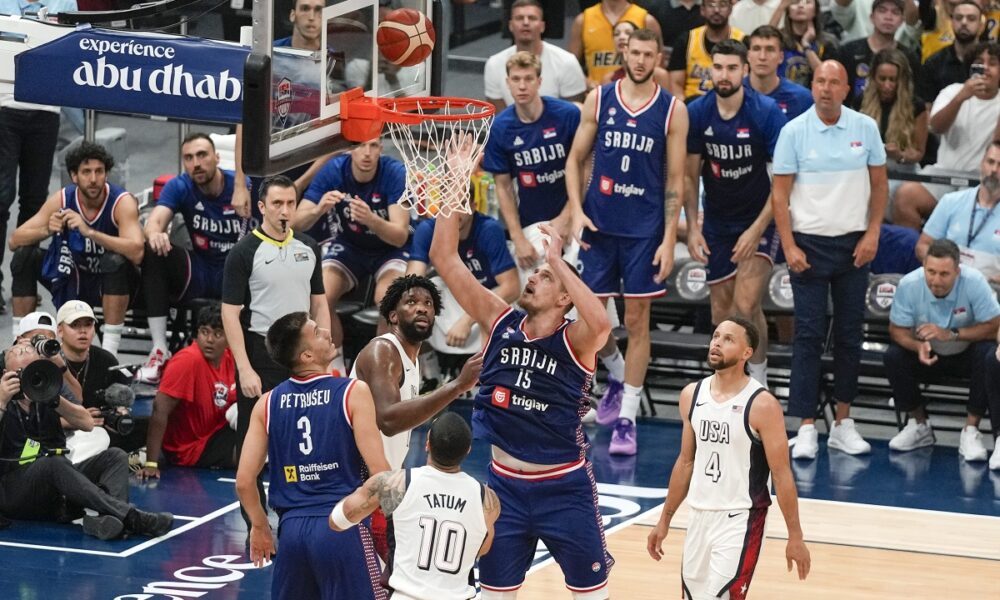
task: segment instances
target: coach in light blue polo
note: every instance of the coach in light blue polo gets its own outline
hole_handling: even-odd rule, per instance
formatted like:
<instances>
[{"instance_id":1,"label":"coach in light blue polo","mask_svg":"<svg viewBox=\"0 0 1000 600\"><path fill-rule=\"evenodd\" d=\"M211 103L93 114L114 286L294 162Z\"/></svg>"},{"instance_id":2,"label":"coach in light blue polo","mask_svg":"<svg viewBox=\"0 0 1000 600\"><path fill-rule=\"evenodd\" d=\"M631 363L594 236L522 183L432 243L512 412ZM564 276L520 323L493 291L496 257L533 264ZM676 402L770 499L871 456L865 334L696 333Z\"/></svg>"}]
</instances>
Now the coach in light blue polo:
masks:
<instances>
[{"instance_id":1,"label":"coach in light blue polo","mask_svg":"<svg viewBox=\"0 0 1000 600\"><path fill-rule=\"evenodd\" d=\"M857 394L865 300L870 262L875 256L888 193L885 150L875 120L841 105L849 92L845 68L836 61L824 61L815 72L812 89L815 105L788 123L780 133L773 159L773 206L775 221L791 274L795 323L788 414L803 419L792 453L794 459L814 459L819 448L814 424L819 400L821 357L827 334L827 299L832 295L833 307L835 423L831 427L828 443L830 449L855 454L870 453L870 446L859 434L849 416L851 403Z\"/></svg>"}]
</instances>

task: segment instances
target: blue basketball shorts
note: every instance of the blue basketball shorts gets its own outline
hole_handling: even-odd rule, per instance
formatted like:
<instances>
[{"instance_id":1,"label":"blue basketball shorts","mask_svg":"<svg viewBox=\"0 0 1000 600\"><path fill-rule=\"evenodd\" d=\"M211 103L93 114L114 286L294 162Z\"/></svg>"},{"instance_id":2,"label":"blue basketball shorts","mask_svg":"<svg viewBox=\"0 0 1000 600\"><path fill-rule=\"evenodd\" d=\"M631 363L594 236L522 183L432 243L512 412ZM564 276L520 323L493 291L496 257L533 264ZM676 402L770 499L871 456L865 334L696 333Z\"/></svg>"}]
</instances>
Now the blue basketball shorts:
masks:
<instances>
[{"instance_id":1,"label":"blue basketball shorts","mask_svg":"<svg viewBox=\"0 0 1000 600\"><path fill-rule=\"evenodd\" d=\"M379 584L380 570L372 536L366 521L344 532L334 532L328 525L327 517L298 516L281 520L278 530L278 551L274 558L271 597L276 600L299 600L308 598L326 600L387 600L387 591Z\"/></svg>"},{"instance_id":2,"label":"blue basketball shorts","mask_svg":"<svg viewBox=\"0 0 1000 600\"><path fill-rule=\"evenodd\" d=\"M597 296L614 296L622 294L626 297L656 297L666 294L665 284L653 281L660 268L652 264L657 249L662 242L662 236L647 238L632 238L595 232L585 229L583 233L583 241L590 245L589 249L580 248L579 259L582 279Z\"/></svg>"},{"instance_id":3,"label":"blue basketball shorts","mask_svg":"<svg viewBox=\"0 0 1000 600\"><path fill-rule=\"evenodd\" d=\"M737 265L731 261L733 249L740 237L752 223L721 223L706 218L702 228L704 238L710 252L707 265L708 275L707 283L711 285L722 282L736 276ZM772 264L784 262L784 256L781 250L780 239L773 222L765 230L758 243L755 255L765 258Z\"/></svg>"},{"instance_id":4,"label":"blue basketball shorts","mask_svg":"<svg viewBox=\"0 0 1000 600\"><path fill-rule=\"evenodd\" d=\"M224 265L214 265L199 253L185 250L188 264L188 279L185 287L178 299L179 301L197 298L221 299Z\"/></svg>"},{"instance_id":5,"label":"blue basketball shorts","mask_svg":"<svg viewBox=\"0 0 1000 600\"><path fill-rule=\"evenodd\" d=\"M564 475L550 479L530 480L500 474L492 466L488 475L488 485L497 493L501 506L501 514L495 526L495 536L491 550L479 560L480 585L484 589L503 592L517 590L522 584L534 557L537 544L541 540L563 571L566 587L574 593L585 593L594 598L606 598L608 573L615 562L607 550L595 483L589 461L582 466Z\"/></svg>"},{"instance_id":6,"label":"blue basketball shorts","mask_svg":"<svg viewBox=\"0 0 1000 600\"><path fill-rule=\"evenodd\" d=\"M334 240L330 243L323 256L323 268L329 267L336 268L348 277L352 288L369 276L373 276L377 281L386 271L397 271L404 274L409 256L407 248L393 248L386 250L367 250L354 245Z\"/></svg>"}]
</instances>

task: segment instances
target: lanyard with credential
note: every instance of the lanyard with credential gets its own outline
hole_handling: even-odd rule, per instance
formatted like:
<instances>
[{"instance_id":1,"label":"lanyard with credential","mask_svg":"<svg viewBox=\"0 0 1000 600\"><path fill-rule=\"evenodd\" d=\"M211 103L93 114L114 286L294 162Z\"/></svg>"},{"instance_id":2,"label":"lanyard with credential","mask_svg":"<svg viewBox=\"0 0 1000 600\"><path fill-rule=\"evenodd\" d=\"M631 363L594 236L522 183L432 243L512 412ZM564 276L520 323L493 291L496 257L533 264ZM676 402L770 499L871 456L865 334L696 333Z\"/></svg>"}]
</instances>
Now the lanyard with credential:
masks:
<instances>
[{"instance_id":1,"label":"lanyard with credential","mask_svg":"<svg viewBox=\"0 0 1000 600\"><path fill-rule=\"evenodd\" d=\"M974 196L967 236L967 243L966 247L970 248L973 242L982 230L992 215L997 205L996 203L987 211L984 217L973 232L973 226L978 203L978 198Z\"/></svg>"}]
</instances>

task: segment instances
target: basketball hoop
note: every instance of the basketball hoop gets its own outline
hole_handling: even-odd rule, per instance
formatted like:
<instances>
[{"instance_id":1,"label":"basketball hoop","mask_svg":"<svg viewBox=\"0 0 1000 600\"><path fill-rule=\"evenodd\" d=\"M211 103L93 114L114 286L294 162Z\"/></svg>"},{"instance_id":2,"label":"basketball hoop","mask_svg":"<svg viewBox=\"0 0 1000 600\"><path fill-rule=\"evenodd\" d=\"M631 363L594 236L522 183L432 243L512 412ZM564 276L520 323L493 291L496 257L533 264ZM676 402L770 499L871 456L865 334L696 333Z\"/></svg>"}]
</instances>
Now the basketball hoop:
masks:
<instances>
[{"instance_id":1,"label":"basketball hoop","mask_svg":"<svg viewBox=\"0 0 1000 600\"><path fill-rule=\"evenodd\" d=\"M352 142L363 142L379 137L385 125L406 166L406 191L398 203L406 209L413 209L420 215L449 215L453 212L471 213L468 191L472 172L481 159L496 109L488 102L468 98L436 97L370 98L358 88L342 93L341 98L342 135Z\"/></svg>"}]
</instances>

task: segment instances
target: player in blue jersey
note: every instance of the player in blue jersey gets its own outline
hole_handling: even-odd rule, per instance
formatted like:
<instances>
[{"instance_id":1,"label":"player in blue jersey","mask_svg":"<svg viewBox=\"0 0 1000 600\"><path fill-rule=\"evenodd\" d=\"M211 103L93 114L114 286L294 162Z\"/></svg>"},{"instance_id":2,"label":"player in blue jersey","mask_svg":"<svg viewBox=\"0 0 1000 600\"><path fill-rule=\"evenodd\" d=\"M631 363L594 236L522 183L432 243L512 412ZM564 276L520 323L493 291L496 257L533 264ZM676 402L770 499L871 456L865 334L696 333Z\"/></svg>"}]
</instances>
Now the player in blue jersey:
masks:
<instances>
[{"instance_id":1,"label":"player in blue jersey","mask_svg":"<svg viewBox=\"0 0 1000 600\"><path fill-rule=\"evenodd\" d=\"M250 519L250 559L260 567L275 554L275 543L260 498L256 480L267 459L269 466L269 501L279 516L277 552L270 596L276 600L314 598L351 600L387 598L379 583L380 570L367 520L359 527L343 533L331 532L326 521L335 505L364 482L368 476L388 469L375 420L375 412L370 389L364 382L330 375L327 367L336 351L328 330L319 327L305 312L294 312L277 319L267 331L267 350L273 360L291 371L294 375L262 396L253 409L238 468L236 487L242 505Z\"/></svg>"},{"instance_id":2,"label":"player in blue jersey","mask_svg":"<svg viewBox=\"0 0 1000 600\"><path fill-rule=\"evenodd\" d=\"M39 211L14 231L8 243L14 252L11 262L14 327L16 331L20 318L37 309L37 281L41 281L52 293L53 302L57 307L74 298L103 307L104 325L101 347L117 355L127 309L136 279L136 268L143 259L143 236L138 217L137 200L124 189L106 181L115 160L102 146L84 141L66 155L66 167L74 183L50 196ZM37 243L52 237L48 251L39 250Z\"/></svg>"},{"instance_id":3,"label":"player in blue jersey","mask_svg":"<svg viewBox=\"0 0 1000 600\"><path fill-rule=\"evenodd\" d=\"M437 218L430 255L433 264L462 307L488 335L472 421L475 435L491 443L492 461L487 483L497 494L504 508L496 526L496 537L491 551L480 560L480 579L484 600L511 598L522 583L533 558L538 539L543 541L563 571L567 587L575 594L597 599L607 598L607 575L613 561L607 552L592 470L585 454L589 445L580 419L589 409L588 393L596 362L596 353L611 332L605 307L562 258L562 240L550 225L542 225L542 232L552 239L547 244L546 260L528 280L515 309L478 282L458 255L458 215ZM581 319L568 321L566 314L574 305Z\"/></svg>"},{"instance_id":4,"label":"player in blue jersey","mask_svg":"<svg viewBox=\"0 0 1000 600\"><path fill-rule=\"evenodd\" d=\"M293 228L309 232L317 241L331 240L323 259L323 279L331 314L331 331L335 345L340 346L343 340L343 330L335 309L341 297L369 276L375 279L374 303L379 303L389 284L406 270L406 245L410 232L408 211L398 204L405 188L406 169L400 161L382 154L382 142L376 139L355 145L350 153L332 158L322 167L305 192L292 221ZM342 373L346 373L343 357L339 355L333 365Z\"/></svg>"},{"instance_id":5,"label":"player in blue jersey","mask_svg":"<svg viewBox=\"0 0 1000 600\"><path fill-rule=\"evenodd\" d=\"M171 305L178 305L195 298L220 299L224 266L228 252L242 236L253 228L250 220L239 217L232 205L235 177L234 172L218 168L219 158L214 143L207 134L195 132L184 139L181 145L181 156L184 172L166 184L144 227L147 244L142 265L144 294L153 347L145 364L137 373L138 381L154 385L158 383L163 366L171 356L167 346L167 314ZM167 230L176 212L181 215L191 240L192 250L173 245Z\"/></svg>"},{"instance_id":6,"label":"player in blue jersey","mask_svg":"<svg viewBox=\"0 0 1000 600\"><path fill-rule=\"evenodd\" d=\"M775 261L782 262L779 239L774 226L770 202L771 184L768 169L780 131L787 120L775 101L742 84L747 71L747 50L740 41L724 40L713 49L711 75L714 89L690 104L687 169L689 185L685 203L688 226L687 243L692 258L707 264L713 322L717 323L734 314L750 319L761 333L761 340L748 364L752 376L766 386L766 323L761 306L761 298ZM704 187L704 223L699 227L697 185L699 175Z\"/></svg>"},{"instance_id":7,"label":"player in blue jersey","mask_svg":"<svg viewBox=\"0 0 1000 600\"><path fill-rule=\"evenodd\" d=\"M788 120L793 119L813 105L812 95L809 89L778 75L777 71L782 61L783 38L781 32L769 25L763 25L754 30L750 35L747 56L750 72L744 80L743 85L771 98L776 102Z\"/></svg>"},{"instance_id":8,"label":"player in blue jersey","mask_svg":"<svg viewBox=\"0 0 1000 600\"><path fill-rule=\"evenodd\" d=\"M685 105L658 86L652 78L662 47L658 34L641 28L631 34L625 57L626 78L597 88L588 94L566 168L567 193L573 214L571 229L577 236L582 229L580 260L583 280L599 296L625 295L625 324L629 338L625 359L624 392L619 409L610 413L615 426L609 450L612 454L635 455L637 448L635 420L650 354L649 326L651 298L665 294L664 283L672 268L679 206L683 197L685 149L688 121ZM592 171L584 193L584 163L592 155Z\"/></svg>"}]
</instances>

